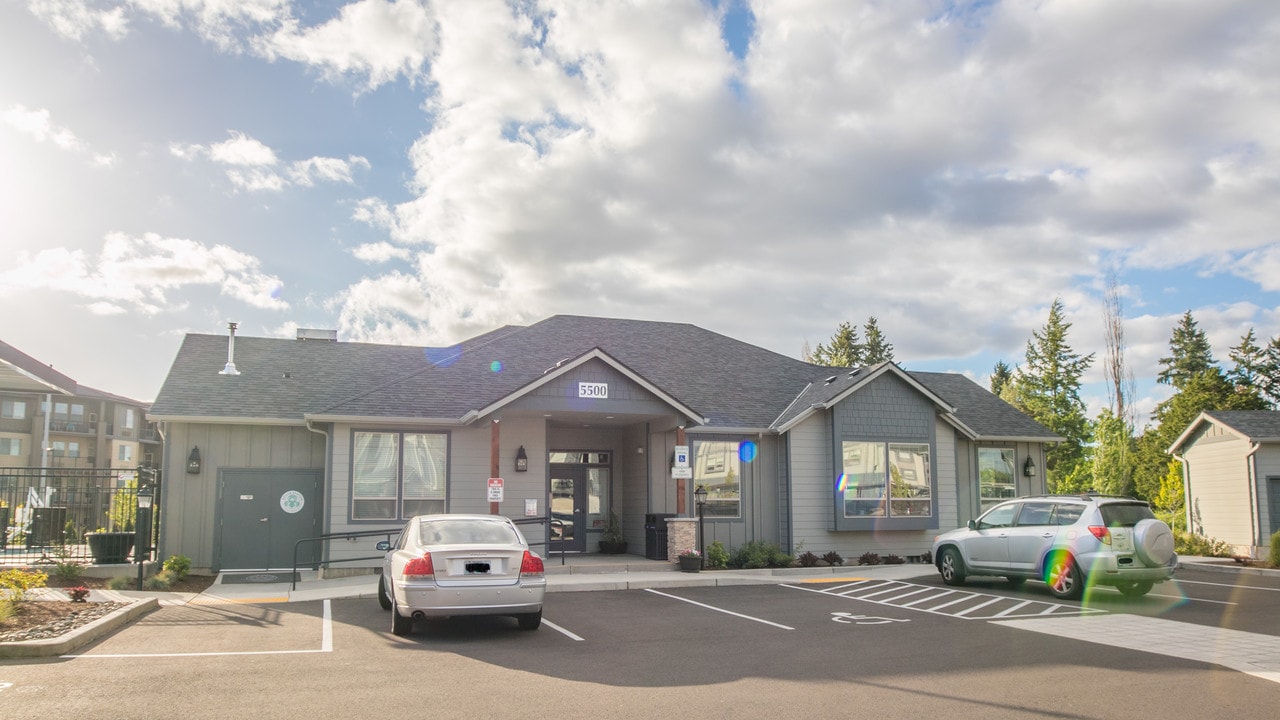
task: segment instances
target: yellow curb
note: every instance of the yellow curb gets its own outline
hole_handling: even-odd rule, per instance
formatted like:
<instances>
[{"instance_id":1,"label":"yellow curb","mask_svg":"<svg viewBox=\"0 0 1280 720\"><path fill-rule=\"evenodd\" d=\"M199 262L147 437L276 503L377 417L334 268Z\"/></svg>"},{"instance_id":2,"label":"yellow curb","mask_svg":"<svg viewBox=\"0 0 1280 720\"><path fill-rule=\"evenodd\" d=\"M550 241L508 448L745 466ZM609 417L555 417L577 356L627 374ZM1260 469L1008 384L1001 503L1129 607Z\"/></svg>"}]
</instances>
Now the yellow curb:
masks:
<instances>
[{"instance_id":1,"label":"yellow curb","mask_svg":"<svg viewBox=\"0 0 1280 720\"><path fill-rule=\"evenodd\" d=\"M866 581L872 579L865 577L836 577L834 578L811 578L797 581L801 583L824 583L843 582Z\"/></svg>"},{"instance_id":2,"label":"yellow curb","mask_svg":"<svg viewBox=\"0 0 1280 720\"><path fill-rule=\"evenodd\" d=\"M281 603L290 601L287 596L279 597L247 598L232 598L203 594L188 602L187 604L192 605L242 604L269 603Z\"/></svg>"}]
</instances>

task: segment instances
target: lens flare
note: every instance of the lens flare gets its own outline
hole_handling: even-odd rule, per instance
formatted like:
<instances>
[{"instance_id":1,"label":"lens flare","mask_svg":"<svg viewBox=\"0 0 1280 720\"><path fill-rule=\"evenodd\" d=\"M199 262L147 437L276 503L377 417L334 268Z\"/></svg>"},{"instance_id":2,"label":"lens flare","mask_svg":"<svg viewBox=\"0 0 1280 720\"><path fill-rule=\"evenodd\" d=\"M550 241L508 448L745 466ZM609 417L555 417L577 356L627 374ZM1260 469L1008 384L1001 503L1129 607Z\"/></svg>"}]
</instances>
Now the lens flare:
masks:
<instances>
[{"instance_id":1,"label":"lens flare","mask_svg":"<svg viewBox=\"0 0 1280 720\"><path fill-rule=\"evenodd\" d=\"M496 373L500 373L503 369L503 363L499 360L495 360L490 363L489 368L491 372Z\"/></svg>"},{"instance_id":2,"label":"lens flare","mask_svg":"<svg viewBox=\"0 0 1280 720\"><path fill-rule=\"evenodd\" d=\"M740 460L745 463L751 463L757 456L758 452L758 448L756 443L752 441L745 441L740 444L738 452Z\"/></svg>"},{"instance_id":3,"label":"lens flare","mask_svg":"<svg viewBox=\"0 0 1280 720\"><path fill-rule=\"evenodd\" d=\"M455 345L451 347L442 347L438 348L432 347L424 348L423 352L427 361L439 367L450 367L461 357L461 351L460 347Z\"/></svg>"}]
</instances>

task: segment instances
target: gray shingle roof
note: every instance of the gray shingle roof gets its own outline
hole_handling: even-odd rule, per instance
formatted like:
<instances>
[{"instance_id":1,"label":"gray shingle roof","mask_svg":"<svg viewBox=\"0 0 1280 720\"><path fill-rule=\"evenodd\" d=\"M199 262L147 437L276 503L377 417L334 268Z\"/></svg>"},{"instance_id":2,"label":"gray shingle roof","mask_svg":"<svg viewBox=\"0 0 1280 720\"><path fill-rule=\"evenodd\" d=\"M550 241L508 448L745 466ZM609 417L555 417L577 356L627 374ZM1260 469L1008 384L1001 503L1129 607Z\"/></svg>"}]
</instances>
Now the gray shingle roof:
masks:
<instances>
[{"instance_id":1,"label":"gray shingle roof","mask_svg":"<svg viewBox=\"0 0 1280 720\"><path fill-rule=\"evenodd\" d=\"M829 375L850 373L816 366L688 324L561 315L525 327L509 326L486 333L452 348L424 348L356 343L236 337L234 360L240 376L219 375L226 360L227 336L188 335L150 412L150 417L251 419L300 423L306 415L365 417L453 419L500 401L541 378L559 363L598 349L719 427L768 428L808 385L815 398L833 390L814 391ZM961 376L913 372L919 382L962 408L965 424L974 429L1017 430L1015 434L1053 439L1047 430ZM808 408L807 397L793 407Z\"/></svg>"},{"instance_id":2,"label":"gray shingle roof","mask_svg":"<svg viewBox=\"0 0 1280 720\"><path fill-rule=\"evenodd\" d=\"M1274 411L1207 411L1205 415L1233 429L1252 440L1257 441L1267 440L1272 441L1280 440L1280 412Z\"/></svg>"}]
</instances>

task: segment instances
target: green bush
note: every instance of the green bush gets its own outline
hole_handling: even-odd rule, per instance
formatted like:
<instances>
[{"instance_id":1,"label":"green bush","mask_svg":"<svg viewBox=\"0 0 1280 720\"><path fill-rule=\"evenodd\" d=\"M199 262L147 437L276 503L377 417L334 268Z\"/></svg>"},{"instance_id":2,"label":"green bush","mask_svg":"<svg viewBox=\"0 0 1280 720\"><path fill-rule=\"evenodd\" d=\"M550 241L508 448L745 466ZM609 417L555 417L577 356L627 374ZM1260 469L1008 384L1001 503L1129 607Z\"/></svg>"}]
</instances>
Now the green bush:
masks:
<instances>
[{"instance_id":1,"label":"green bush","mask_svg":"<svg viewBox=\"0 0 1280 720\"><path fill-rule=\"evenodd\" d=\"M164 561L162 566L163 571L171 573L174 577L175 581L184 579L189 572L191 567L191 560L187 557L183 555L173 555Z\"/></svg>"},{"instance_id":2,"label":"green bush","mask_svg":"<svg viewBox=\"0 0 1280 720\"><path fill-rule=\"evenodd\" d=\"M0 596L12 603L22 602L25 598L28 590L44 587L48 577L46 573L34 570L30 571L18 569L11 569L0 573Z\"/></svg>"},{"instance_id":3,"label":"green bush","mask_svg":"<svg viewBox=\"0 0 1280 720\"><path fill-rule=\"evenodd\" d=\"M117 576L108 580L107 587L112 590L131 590L136 589L136 578L128 576Z\"/></svg>"},{"instance_id":4,"label":"green bush","mask_svg":"<svg viewBox=\"0 0 1280 720\"><path fill-rule=\"evenodd\" d=\"M14 603L6 599L0 599L0 622L4 622L10 618L15 614L16 610Z\"/></svg>"},{"instance_id":5,"label":"green bush","mask_svg":"<svg viewBox=\"0 0 1280 720\"><path fill-rule=\"evenodd\" d=\"M1179 555L1209 557L1232 557L1231 547L1227 542L1179 531L1174 531L1175 543L1175 550Z\"/></svg>"},{"instance_id":6,"label":"green bush","mask_svg":"<svg viewBox=\"0 0 1280 720\"><path fill-rule=\"evenodd\" d=\"M55 576L64 580L77 580L82 574L83 568L78 562L64 561L55 562L53 573Z\"/></svg>"},{"instance_id":7,"label":"green bush","mask_svg":"<svg viewBox=\"0 0 1280 720\"><path fill-rule=\"evenodd\" d=\"M773 567L788 567L793 561L792 556L783 553L777 545L760 541L751 541L736 549L732 554L728 562L730 566L746 569Z\"/></svg>"},{"instance_id":8,"label":"green bush","mask_svg":"<svg viewBox=\"0 0 1280 720\"><path fill-rule=\"evenodd\" d=\"M1280 567L1280 531L1278 531L1270 537L1270 562L1273 567Z\"/></svg>"},{"instance_id":9,"label":"green bush","mask_svg":"<svg viewBox=\"0 0 1280 720\"><path fill-rule=\"evenodd\" d=\"M715 541L707 547L705 555L705 561L708 568L723 569L728 567L730 556L728 552L721 541Z\"/></svg>"}]
</instances>

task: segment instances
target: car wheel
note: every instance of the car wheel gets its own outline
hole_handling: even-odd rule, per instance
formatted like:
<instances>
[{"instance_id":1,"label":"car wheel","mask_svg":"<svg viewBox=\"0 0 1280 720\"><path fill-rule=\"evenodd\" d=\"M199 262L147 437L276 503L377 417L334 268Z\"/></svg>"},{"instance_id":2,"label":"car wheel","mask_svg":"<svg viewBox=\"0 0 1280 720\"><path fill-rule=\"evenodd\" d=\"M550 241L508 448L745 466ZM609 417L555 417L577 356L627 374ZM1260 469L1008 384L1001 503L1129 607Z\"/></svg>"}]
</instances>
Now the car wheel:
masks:
<instances>
[{"instance_id":1,"label":"car wheel","mask_svg":"<svg viewBox=\"0 0 1280 720\"><path fill-rule=\"evenodd\" d=\"M954 548L948 547L941 551L939 562L939 571L945 584L954 586L963 585L966 577L964 563L958 551Z\"/></svg>"},{"instance_id":2,"label":"car wheel","mask_svg":"<svg viewBox=\"0 0 1280 720\"><path fill-rule=\"evenodd\" d=\"M542 618L542 613L540 609L538 612L519 615L517 618L520 629L528 631L536 630L540 626Z\"/></svg>"},{"instance_id":3,"label":"car wheel","mask_svg":"<svg viewBox=\"0 0 1280 720\"><path fill-rule=\"evenodd\" d=\"M1007 576L1006 580L1009 586L1015 589L1023 587L1027 578L1015 576Z\"/></svg>"},{"instance_id":4,"label":"car wheel","mask_svg":"<svg viewBox=\"0 0 1280 720\"><path fill-rule=\"evenodd\" d=\"M1054 553L1047 564L1045 574L1045 581L1052 595L1059 599L1070 600L1078 599L1082 596L1084 588L1084 579L1074 559L1068 553Z\"/></svg>"},{"instance_id":5,"label":"car wheel","mask_svg":"<svg viewBox=\"0 0 1280 720\"><path fill-rule=\"evenodd\" d=\"M411 634L413 626L413 618L402 616L394 606L394 598L388 598L392 605L391 612L391 630L394 636L407 636Z\"/></svg>"},{"instance_id":6,"label":"car wheel","mask_svg":"<svg viewBox=\"0 0 1280 720\"><path fill-rule=\"evenodd\" d=\"M1123 594L1128 597L1136 598L1145 595L1153 588L1154 584L1150 581L1138 581L1136 582L1125 583L1117 585L1117 589Z\"/></svg>"},{"instance_id":7,"label":"car wheel","mask_svg":"<svg viewBox=\"0 0 1280 720\"><path fill-rule=\"evenodd\" d=\"M392 603L390 598L387 593L385 578L386 577L380 576L378 587L378 598L380 606L384 610L388 610L392 609Z\"/></svg>"},{"instance_id":8,"label":"car wheel","mask_svg":"<svg viewBox=\"0 0 1280 720\"><path fill-rule=\"evenodd\" d=\"M1148 518L1138 522L1133 530L1135 552L1145 565L1152 567L1157 567L1166 565L1172 560L1175 550L1174 538L1169 526L1162 521Z\"/></svg>"}]
</instances>

